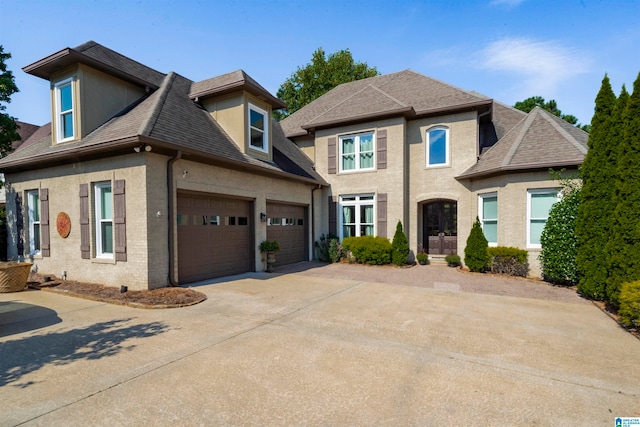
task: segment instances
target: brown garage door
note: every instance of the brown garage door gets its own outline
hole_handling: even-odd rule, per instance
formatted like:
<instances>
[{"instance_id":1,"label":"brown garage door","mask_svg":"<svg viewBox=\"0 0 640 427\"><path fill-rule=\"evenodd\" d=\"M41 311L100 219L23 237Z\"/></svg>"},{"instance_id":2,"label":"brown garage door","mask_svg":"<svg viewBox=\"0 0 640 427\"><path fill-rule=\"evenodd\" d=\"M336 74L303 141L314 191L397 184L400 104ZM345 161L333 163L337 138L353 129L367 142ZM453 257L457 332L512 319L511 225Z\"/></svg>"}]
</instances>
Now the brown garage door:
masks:
<instances>
[{"instance_id":1,"label":"brown garage door","mask_svg":"<svg viewBox=\"0 0 640 427\"><path fill-rule=\"evenodd\" d=\"M252 271L254 259L252 225L252 201L202 195L178 194L177 212L178 232L178 273L179 283L184 283Z\"/></svg>"},{"instance_id":2,"label":"brown garage door","mask_svg":"<svg viewBox=\"0 0 640 427\"><path fill-rule=\"evenodd\" d=\"M267 240L277 240L281 249L276 255L276 265L283 265L308 260L307 253L307 224L306 207L302 206L271 203L267 203Z\"/></svg>"}]
</instances>

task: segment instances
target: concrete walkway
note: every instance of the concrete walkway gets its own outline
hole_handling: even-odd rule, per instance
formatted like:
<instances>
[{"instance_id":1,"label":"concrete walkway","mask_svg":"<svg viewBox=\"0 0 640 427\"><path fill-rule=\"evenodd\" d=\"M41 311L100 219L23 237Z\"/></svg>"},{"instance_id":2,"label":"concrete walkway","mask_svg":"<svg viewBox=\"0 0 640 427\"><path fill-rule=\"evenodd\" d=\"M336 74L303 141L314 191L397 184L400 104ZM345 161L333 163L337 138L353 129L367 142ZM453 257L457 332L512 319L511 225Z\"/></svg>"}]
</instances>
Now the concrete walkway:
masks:
<instances>
[{"instance_id":1,"label":"concrete walkway","mask_svg":"<svg viewBox=\"0 0 640 427\"><path fill-rule=\"evenodd\" d=\"M94 302L38 291L0 295L0 425L54 426L227 425L450 425L491 426L567 425L612 426L616 416L640 416L640 343L592 304L565 295L569 300L501 295L464 291L486 278L432 265L426 270L397 269L397 283L404 283L403 274L430 275L437 281L424 279L411 285L362 280L376 270L359 267L360 274L343 265L342 279L331 267L308 264L293 268L300 271L286 274L252 273L197 287L209 297L197 306L164 310L143 310ZM545 295L547 286L522 280L513 280L495 286L535 286Z\"/></svg>"}]
</instances>

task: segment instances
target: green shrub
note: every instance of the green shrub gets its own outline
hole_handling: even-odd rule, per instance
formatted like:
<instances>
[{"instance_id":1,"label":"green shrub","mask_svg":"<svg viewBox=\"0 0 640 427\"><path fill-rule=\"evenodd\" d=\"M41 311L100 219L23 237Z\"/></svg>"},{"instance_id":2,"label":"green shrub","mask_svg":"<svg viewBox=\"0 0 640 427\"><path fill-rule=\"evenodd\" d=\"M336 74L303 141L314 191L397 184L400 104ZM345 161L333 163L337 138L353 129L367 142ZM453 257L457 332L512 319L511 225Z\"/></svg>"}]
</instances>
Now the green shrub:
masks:
<instances>
[{"instance_id":1,"label":"green shrub","mask_svg":"<svg viewBox=\"0 0 640 427\"><path fill-rule=\"evenodd\" d=\"M618 299L619 305L618 313L620 316L621 323L628 326L640 326L640 281L635 281L633 282L627 282L622 285Z\"/></svg>"},{"instance_id":2,"label":"green shrub","mask_svg":"<svg viewBox=\"0 0 640 427\"><path fill-rule=\"evenodd\" d=\"M278 242L274 240L272 241L264 240L266 241L262 241L259 247L260 252L276 252L280 250L280 248Z\"/></svg>"},{"instance_id":3,"label":"green shrub","mask_svg":"<svg viewBox=\"0 0 640 427\"><path fill-rule=\"evenodd\" d=\"M464 261L469 270L475 272L484 272L489 261L489 257L487 253L488 242L483 233L480 222L477 216L466 243Z\"/></svg>"},{"instance_id":4,"label":"green shrub","mask_svg":"<svg viewBox=\"0 0 640 427\"><path fill-rule=\"evenodd\" d=\"M344 255L344 251L342 246L339 242L337 238L335 239L330 239L329 244L328 252L329 260L334 263L339 262Z\"/></svg>"},{"instance_id":5,"label":"green shrub","mask_svg":"<svg viewBox=\"0 0 640 427\"><path fill-rule=\"evenodd\" d=\"M459 255L455 254L451 254L446 256L445 257L445 261L446 261L448 265L455 266L460 266L461 264L461 259Z\"/></svg>"},{"instance_id":6,"label":"green shrub","mask_svg":"<svg viewBox=\"0 0 640 427\"><path fill-rule=\"evenodd\" d=\"M554 284L571 286L578 283L578 275L576 262L577 250L576 223L581 197L579 187L569 187L565 185L562 199L552 206L544 229L541 235L541 242L542 250L539 256L542 268L542 275L544 280Z\"/></svg>"},{"instance_id":7,"label":"green shrub","mask_svg":"<svg viewBox=\"0 0 640 427\"><path fill-rule=\"evenodd\" d=\"M337 244L339 241L336 235L330 233L326 235L325 234L321 235L319 241L316 241L314 244L316 248L316 259L323 262L337 262L340 258L336 261L333 260L330 254L330 246L334 240Z\"/></svg>"},{"instance_id":8,"label":"green shrub","mask_svg":"<svg viewBox=\"0 0 640 427\"><path fill-rule=\"evenodd\" d=\"M416 260L421 264L425 265L429 263L428 254L424 252L420 252L416 254Z\"/></svg>"},{"instance_id":9,"label":"green shrub","mask_svg":"<svg viewBox=\"0 0 640 427\"><path fill-rule=\"evenodd\" d=\"M528 259L528 254L526 250L513 247L498 246L496 247L489 247L487 251L489 258L489 268L492 273L503 274L525 277L528 275L529 268Z\"/></svg>"},{"instance_id":10,"label":"green shrub","mask_svg":"<svg viewBox=\"0 0 640 427\"><path fill-rule=\"evenodd\" d=\"M403 233L402 223L398 221L392 243L392 263L396 265L401 266L405 265L410 251L408 240L404 232Z\"/></svg>"},{"instance_id":11,"label":"green shrub","mask_svg":"<svg viewBox=\"0 0 640 427\"><path fill-rule=\"evenodd\" d=\"M373 265L382 265L391 263L392 246L388 239L376 236L361 236L359 237L350 237L343 239L342 245L345 250L350 251L352 255L358 263L361 263Z\"/></svg>"}]
</instances>

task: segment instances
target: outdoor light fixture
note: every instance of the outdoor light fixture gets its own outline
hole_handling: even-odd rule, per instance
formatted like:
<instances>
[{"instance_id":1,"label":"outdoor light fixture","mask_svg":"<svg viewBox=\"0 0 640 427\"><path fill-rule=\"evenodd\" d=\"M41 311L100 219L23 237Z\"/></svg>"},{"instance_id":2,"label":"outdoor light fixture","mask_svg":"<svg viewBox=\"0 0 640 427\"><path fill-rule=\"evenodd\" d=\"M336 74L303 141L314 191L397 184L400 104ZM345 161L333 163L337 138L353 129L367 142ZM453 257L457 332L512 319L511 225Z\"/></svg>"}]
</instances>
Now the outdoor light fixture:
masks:
<instances>
[{"instance_id":1,"label":"outdoor light fixture","mask_svg":"<svg viewBox=\"0 0 640 427\"><path fill-rule=\"evenodd\" d=\"M137 153L139 153L142 151L148 152L152 151L152 147L148 145L144 144L142 144L142 145L134 147L134 151Z\"/></svg>"},{"instance_id":2,"label":"outdoor light fixture","mask_svg":"<svg viewBox=\"0 0 640 427\"><path fill-rule=\"evenodd\" d=\"M260 221L262 222L266 222L267 215L265 214L267 213L260 213Z\"/></svg>"}]
</instances>

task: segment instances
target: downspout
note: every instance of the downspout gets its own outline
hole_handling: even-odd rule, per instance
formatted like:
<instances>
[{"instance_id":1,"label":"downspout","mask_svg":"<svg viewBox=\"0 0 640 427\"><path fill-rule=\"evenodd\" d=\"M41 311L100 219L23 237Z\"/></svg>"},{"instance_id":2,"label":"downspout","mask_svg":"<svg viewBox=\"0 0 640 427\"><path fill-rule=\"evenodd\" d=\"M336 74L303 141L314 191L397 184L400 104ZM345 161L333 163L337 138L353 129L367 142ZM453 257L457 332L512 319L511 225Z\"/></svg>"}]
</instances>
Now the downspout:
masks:
<instances>
[{"instance_id":1,"label":"downspout","mask_svg":"<svg viewBox=\"0 0 640 427\"><path fill-rule=\"evenodd\" d=\"M175 268L175 251L174 246L175 240L175 225L176 223L174 215L174 190L173 165L177 160L181 159L182 154L180 150L177 150L175 156L168 161L167 166L167 177L168 199L168 235L169 257L169 271L168 278L169 286L176 287L180 285L174 280Z\"/></svg>"},{"instance_id":2,"label":"downspout","mask_svg":"<svg viewBox=\"0 0 640 427\"><path fill-rule=\"evenodd\" d=\"M314 241L315 235L315 213L314 192L317 190L322 188L322 184L318 184L318 187L312 188L311 193L311 238L312 236L311 249L312 251L311 256L312 260L316 259L315 258L315 239Z\"/></svg>"}]
</instances>

